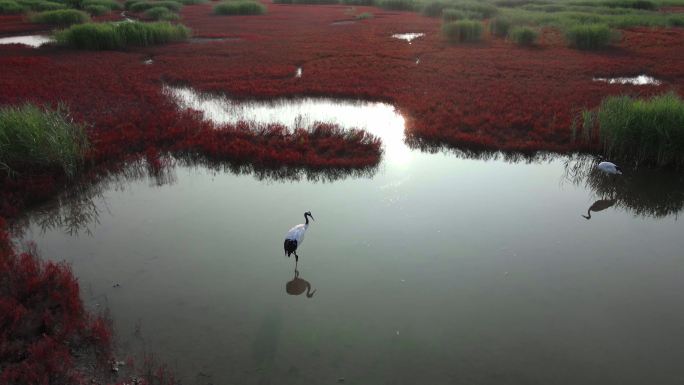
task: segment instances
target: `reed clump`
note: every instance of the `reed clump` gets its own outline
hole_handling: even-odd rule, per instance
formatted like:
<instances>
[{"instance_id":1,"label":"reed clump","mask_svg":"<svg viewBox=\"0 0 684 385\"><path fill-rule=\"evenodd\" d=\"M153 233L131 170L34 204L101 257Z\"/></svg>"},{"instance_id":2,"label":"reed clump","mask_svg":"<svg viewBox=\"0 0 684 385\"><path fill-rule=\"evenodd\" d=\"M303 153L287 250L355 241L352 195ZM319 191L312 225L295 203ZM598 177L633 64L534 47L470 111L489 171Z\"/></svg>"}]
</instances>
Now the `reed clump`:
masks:
<instances>
[{"instance_id":1,"label":"reed clump","mask_svg":"<svg viewBox=\"0 0 684 385\"><path fill-rule=\"evenodd\" d=\"M130 46L148 46L168 43L187 39L191 33L189 29L183 25L166 22L145 23L139 22L131 22L127 23L91 23L73 26L56 34L56 40L61 45L79 49L92 50L114 50L123 49Z\"/></svg>"},{"instance_id":2,"label":"reed clump","mask_svg":"<svg viewBox=\"0 0 684 385\"><path fill-rule=\"evenodd\" d=\"M170 21L179 19L179 15L171 11L164 7L154 7L145 11L144 15L146 19L158 21Z\"/></svg>"},{"instance_id":3,"label":"reed clump","mask_svg":"<svg viewBox=\"0 0 684 385\"><path fill-rule=\"evenodd\" d=\"M584 50L596 50L605 48L612 44L617 38L617 34L606 24L580 24L569 27L566 31L566 38L570 46L573 47Z\"/></svg>"},{"instance_id":4,"label":"reed clump","mask_svg":"<svg viewBox=\"0 0 684 385\"><path fill-rule=\"evenodd\" d=\"M513 21L509 17L503 16L498 16L495 18L491 19L489 25L490 33L494 35L499 37L503 37L508 36L510 28L513 26Z\"/></svg>"},{"instance_id":5,"label":"reed clump","mask_svg":"<svg viewBox=\"0 0 684 385\"><path fill-rule=\"evenodd\" d=\"M72 121L66 108L62 106L55 110L40 107L30 104L19 106L8 106L0 108L0 168L9 173L20 172L34 169L57 168L62 169L65 174L73 176L81 163L88 145L85 127Z\"/></svg>"},{"instance_id":6,"label":"reed clump","mask_svg":"<svg viewBox=\"0 0 684 385\"><path fill-rule=\"evenodd\" d=\"M93 5L88 5L84 7L84 10L88 13L93 16L99 16L104 15L110 12L111 12L111 10L105 6L92 4Z\"/></svg>"},{"instance_id":7,"label":"reed clump","mask_svg":"<svg viewBox=\"0 0 684 385\"><path fill-rule=\"evenodd\" d=\"M447 8L442 11L442 20L446 22L461 20L466 19L467 17L466 13L461 10L457 9Z\"/></svg>"},{"instance_id":8,"label":"reed clump","mask_svg":"<svg viewBox=\"0 0 684 385\"><path fill-rule=\"evenodd\" d=\"M538 31L530 27L524 26L515 27L510 31L508 35L509 39L522 46L531 46L535 44L539 35Z\"/></svg>"},{"instance_id":9,"label":"reed clump","mask_svg":"<svg viewBox=\"0 0 684 385\"><path fill-rule=\"evenodd\" d=\"M422 7L421 12L424 16L433 17L437 17L441 16L443 12L449 5L448 3L441 1L433 1L426 4Z\"/></svg>"},{"instance_id":10,"label":"reed clump","mask_svg":"<svg viewBox=\"0 0 684 385\"><path fill-rule=\"evenodd\" d=\"M82 7L85 8L89 6L93 6L93 5L106 7L107 8L111 10L122 10L123 6L118 2L114 0L87 0L82 3Z\"/></svg>"},{"instance_id":11,"label":"reed clump","mask_svg":"<svg viewBox=\"0 0 684 385\"><path fill-rule=\"evenodd\" d=\"M65 9L67 8L67 5L63 3L55 1L37 0L13 0L25 11L31 11L38 12Z\"/></svg>"},{"instance_id":12,"label":"reed clump","mask_svg":"<svg viewBox=\"0 0 684 385\"><path fill-rule=\"evenodd\" d=\"M605 98L597 109L582 112L582 125L584 137L588 139L598 137L606 156L612 159L621 159L632 160L638 163L647 163L663 166L674 166L681 168L684 164L684 101L674 92L656 96L646 99L640 99L629 96L612 96Z\"/></svg>"},{"instance_id":13,"label":"reed clump","mask_svg":"<svg viewBox=\"0 0 684 385\"><path fill-rule=\"evenodd\" d=\"M413 11L417 9L418 5L415 0L380 0L378 6L384 9L392 10L407 11Z\"/></svg>"},{"instance_id":14,"label":"reed clump","mask_svg":"<svg viewBox=\"0 0 684 385\"><path fill-rule=\"evenodd\" d=\"M0 14L16 14L21 13L25 11L25 8L21 5L14 1L10 0L4 0L0 1Z\"/></svg>"},{"instance_id":15,"label":"reed clump","mask_svg":"<svg viewBox=\"0 0 684 385\"><path fill-rule=\"evenodd\" d=\"M52 24L60 26L69 26L69 25L85 23L90 21L90 16L86 13L82 11L71 9L66 9L62 10L46 11L32 15L30 19L32 23L48 24Z\"/></svg>"},{"instance_id":16,"label":"reed clump","mask_svg":"<svg viewBox=\"0 0 684 385\"><path fill-rule=\"evenodd\" d=\"M458 21L444 23L442 27L442 33L450 43L459 43L479 41L482 38L483 26L482 22L473 20L460 20Z\"/></svg>"},{"instance_id":17,"label":"reed clump","mask_svg":"<svg viewBox=\"0 0 684 385\"><path fill-rule=\"evenodd\" d=\"M233 2L224 2L216 5L213 9L214 14L219 15L258 15L266 13L266 6L260 3L253 1L235 1Z\"/></svg>"},{"instance_id":18,"label":"reed clump","mask_svg":"<svg viewBox=\"0 0 684 385\"><path fill-rule=\"evenodd\" d=\"M156 7L162 7L166 8L170 11L179 12L183 6L183 4L179 2L173 1L144 1L142 2L135 2L127 4L129 10L133 12L143 12Z\"/></svg>"}]
</instances>

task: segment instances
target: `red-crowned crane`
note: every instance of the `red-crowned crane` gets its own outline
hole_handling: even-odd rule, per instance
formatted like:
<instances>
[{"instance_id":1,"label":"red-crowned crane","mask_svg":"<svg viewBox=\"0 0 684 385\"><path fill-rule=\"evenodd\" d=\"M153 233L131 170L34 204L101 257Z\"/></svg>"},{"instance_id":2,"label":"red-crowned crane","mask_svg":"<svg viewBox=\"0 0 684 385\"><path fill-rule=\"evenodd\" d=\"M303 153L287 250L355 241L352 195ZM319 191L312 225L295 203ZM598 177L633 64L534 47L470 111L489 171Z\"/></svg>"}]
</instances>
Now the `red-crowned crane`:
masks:
<instances>
[{"instance_id":1,"label":"red-crowned crane","mask_svg":"<svg viewBox=\"0 0 684 385\"><path fill-rule=\"evenodd\" d=\"M305 233L309 226L309 216L313 221L314 219L310 211L304 213L305 220L305 224L299 224L291 228L287 233L285 237L284 245L284 249L285 253L288 257L294 253L297 262L298 260L298 256L296 252L297 248L303 243L304 239Z\"/></svg>"}]
</instances>

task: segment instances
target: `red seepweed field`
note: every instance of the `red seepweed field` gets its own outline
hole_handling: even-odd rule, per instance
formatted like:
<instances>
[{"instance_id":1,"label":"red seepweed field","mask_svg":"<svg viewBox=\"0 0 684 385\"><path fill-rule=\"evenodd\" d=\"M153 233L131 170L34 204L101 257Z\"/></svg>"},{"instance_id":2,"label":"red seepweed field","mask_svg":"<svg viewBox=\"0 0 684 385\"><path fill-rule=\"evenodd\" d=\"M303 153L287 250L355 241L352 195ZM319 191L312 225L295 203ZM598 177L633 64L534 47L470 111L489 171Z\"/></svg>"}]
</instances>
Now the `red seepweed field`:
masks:
<instances>
[{"instance_id":1,"label":"red seepweed field","mask_svg":"<svg viewBox=\"0 0 684 385\"><path fill-rule=\"evenodd\" d=\"M214 159L276 167L283 165L318 168L361 168L376 165L380 158L380 144L364 135L345 136L333 127L290 135L277 127L257 134L246 125L216 130L194 113L179 111L162 91L163 84L187 85L204 92L226 93L236 98L259 99L304 95L387 101L395 105L407 120L406 133L412 144L510 151L559 151L592 150L592 145L572 141L571 122L581 108L595 106L606 95L622 93L653 94L673 89L684 92L684 29L658 29L640 28L623 31L620 45L607 51L584 52L567 48L557 30L545 30L537 48L521 48L505 40L488 36L479 44L448 45L440 35L440 20L406 12L390 12L368 7L355 7L355 13L372 12L375 18L339 24L332 23L353 20L348 6L307 6L270 4L266 16L212 16L212 4L183 7L182 22L191 28L196 38L230 38L216 41L202 40L127 51L77 51L51 46L34 49L17 45L0 46L0 104L16 104L28 101L46 105L67 104L74 118L88 124L92 148L87 158L94 164L112 163L138 154L168 151L197 154ZM59 184L49 169L43 177L25 181L4 181L0 213L12 216L26 203L46 197ZM628 76L645 73L663 81L659 86L638 87L591 81L595 77ZM20 16L2 16L0 30L5 37L46 27L23 23ZM391 37L392 33L421 32L426 34L411 43ZM301 79L293 75L299 66L304 70ZM142 63L152 58L152 66Z\"/></svg>"},{"instance_id":2,"label":"red seepweed field","mask_svg":"<svg viewBox=\"0 0 684 385\"><path fill-rule=\"evenodd\" d=\"M375 167L381 159L381 143L364 133L346 134L337 127L322 123L313 129L290 132L280 126L255 131L248 123L216 128L192 111L180 111L161 89L166 84L190 86L199 91L227 94L239 99L266 99L278 97L319 96L392 102L407 120L406 135L412 145L529 152L538 151L595 151L595 144L573 141L571 125L581 108L596 106L604 96L621 93L647 95L673 90L684 95L684 29L637 28L624 31L617 47L600 52L584 52L567 48L559 32L546 28L538 46L524 49L502 39L488 36L478 44L448 45L440 35L440 20L405 12L392 12L357 6L354 13L373 12L373 19L355 21L347 6L309 6L269 4L266 16L212 16L212 4L184 6L181 19L200 40L125 51L79 51L50 46L35 49L18 45L0 45L0 105L32 103L51 106L66 103L74 119L87 124L91 147L88 154L85 180L143 155L152 167L163 167L160 155L167 152L205 159L276 169L281 166L302 167L318 170L356 170ZM89 316L78 299L78 286L67 266L40 262L29 253L18 255L6 234L2 217L14 218L28 205L51 198L67 181L58 170L31 170L16 176L0 175L0 279L10 291L0 293L0 356L14 359L12 368L2 372L0 382L11 383L28 372L36 376L34 383L47 383L47 375L75 381L71 355L65 344L92 340L106 352L110 333L102 319ZM0 37L46 32L50 26L29 24L20 16L0 16ZM632 76L646 74L663 81L660 85L641 87L592 81L596 77ZM394 33L426 33L411 43L391 37ZM44 299L47 288L56 295ZM304 76L293 76L300 66ZM13 357L19 352L30 352L22 357ZM23 325L35 326L33 330L24 330Z\"/></svg>"}]
</instances>

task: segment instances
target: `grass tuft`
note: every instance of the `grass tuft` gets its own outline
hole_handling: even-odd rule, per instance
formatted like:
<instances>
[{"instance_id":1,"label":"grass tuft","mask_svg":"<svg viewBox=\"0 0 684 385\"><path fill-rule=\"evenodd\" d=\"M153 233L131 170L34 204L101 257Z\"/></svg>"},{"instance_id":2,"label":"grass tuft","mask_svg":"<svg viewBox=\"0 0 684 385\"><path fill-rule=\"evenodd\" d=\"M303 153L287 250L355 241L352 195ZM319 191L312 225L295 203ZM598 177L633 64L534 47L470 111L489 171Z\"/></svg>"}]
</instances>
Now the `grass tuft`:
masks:
<instances>
[{"instance_id":1,"label":"grass tuft","mask_svg":"<svg viewBox=\"0 0 684 385\"><path fill-rule=\"evenodd\" d=\"M368 12L364 12L355 16L356 19L359 20L363 20L375 18L373 14Z\"/></svg>"},{"instance_id":2,"label":"grass tuft","mask_svg":"<svg viewBox=\"0 0 684 385\"><path fill-rule=\"evenodd\" d=\"M378 6L384 9L392 10L409 11L413 11L417 9L418 5L415 0L380 0Z\"/></svg>"},{"instance_id":3,"label":"grass tuft","mask_svg":"<svg viewBox=\"0 0 684 385\"><path fill-rule=\"evenodd\" d=\"M111 9L107 7L102 5L91 4L84 7L84 10L93 16L99 16L104 15L112 11L111 10Z\"/></svg>"},{"instance_id":4,"label":"grass tuft","mask_svg":"<svg viewBox=\"0 0 684 385\"><path fill-rule=\"evenodd\" d=\"M498 16L491 20L489 24L489 28L491 33L496 36L501 37L508 36L510 28L512 27L513 21L508 17L502 16Z\"/></svg>"},{"instance_id":5,"label":"grass tuft","mask_svg":"<svg viewBox=\"0 0 684 385\"><path fill-rule=\"evenodd\" d=\"M67 26L75 24L87 23L90 19L88 14L82 11L71 9L65 9L63 10L58 10L41 12L33 15L30 19L32 23L51 24L62 26Z\"/></svg>"},{"instance_id":6,"label":"grass tuft","mask_svg":"<svg viewBox=\"0 0 684 385\"><path fill-rule=\"evenodd\" d=\"M145 18L152 20L159 21L167 21L178 20L179 16L175 13L171 11L164 7L154 7L147 10L144 14Z\"/></svg>"},{"instance_id":7,"label":"grass tuft","mask_svg":"<svg viewBox=\"0 0 684 385\"><path fill-rule=\"evenodd\" d=\"M59 44L79 49L94 50L112 50L123 49L129 46L149 46L184 40L190 36L190 30L182 25L174 25L167 22L145 23L135 22L127 23L91 23L73 26L56 34L56 39Z\"/></svg>"},{"instance_id":8,"label":"grass tuft","mask_svg":"<svg viewBox=\"0 0 684 385\"><path fill-rule=\"evenodd\" d=\"M447 8L442 11L442 17L443 21L447 22L461 20L468 18L466 14L463 10Z\"/></svg>"},{"instance_id":9,"label":"grass tuft","mask_svg":"<svg viewBox=\"0 0 684 385\"><path fill-rule=\"evenodd\" d=\"M94 5L103 6L111 10L122 10L123 6L118 2L114 0L87 0L83 2L83 8L85 8L91 5Z\"/></svg>"},{"instance_id":10,"label":"grass tuft","mask_svg":"<svg viewBox=\"0 0 684 385\"><path fill-rule=\"evenodd\" d=\"M216 5L213 9L213 13L217 15L258 15L266 13L266 6L260 3L253 1L244 1L240 1L230 2L224 2Z\"/></svg>"},{"instance_id":11,"label":"grass tuft","mask_svg":"<svg viewBox=\"0 0 684 385\"><path fill-rule=\"evenodd\" d=\"M362 6L371 6L375 4L375 0L343 0L340 2L347 5Z\"/></svg>"},{"instance_id":12,"label":"grass tuft","mask_svg":"<svg viewBox=\"0 0 684 385\"><path fill-rule=\"evenodd\" d=\"M87 138L84 126L74 123L71 119L66 108L60 106L57 110L44 109L30 104L16 107L10 106L0 108L0 167L9 173L40 168L60 168L68 175L74 175L82 161L85 152L88 146Z\"/></svg>"},{"instance_id":13,"label":"grass tuft","mask_svg":"<svg viewBox=\"0 0 684 385\"><path fill-rule=\"evenodd\" d=\"M130 4L128 9L133 12L143 12L156 7L164 7L171 11L175 12L179 12L183 6L180 2L172 1L153 1L155 2L147 1L137 2Z\"/></svg>"},{"instance_id":14,"label":"grass tuft","mask_svg":"<svg viewBox=\"0 0 684 385\"><path fill-rule=\"evenodd\" d=\"M514 27L510 32L508 36L510 40L514 41L519 45L526 46L530 46L536 43L539 34L537 30L526 26L522 26L520 27Z\"/></svg>"},{"instance_id":15,"label":"grass tuft","mask_svg":"<svg viewBox=\"0 0 684 385\"><path fill-rule=\"evenodd\" d=\"M440 1L433 1L428 3L423 6L421 12L424 16L433 17L438 17L442 15L444 9L448 7L450 4Z\"/></svg>"},{"instance_id":16,"label":"grass tuft","mask_svg":"<svg viewBox=\"0 0 684 385\"><path fill-rule=\"evenodd\" d=\"M479 41L481 38L483 30L483 25L481 22L473 20L461 20L457 21L444 23L442 27L442 33L450 43L458 43Z\"/></svg>"},{"instance_id":17,"label":"grass tuft","mask_svg":"<svg viewBox=\"0 0 684 385\"><path fill-rule=\"evenodd\" d=\"M633 160L639 163L648 163L663 166L673 165L677 167L684 167L684 101L673 92L646 99L638 99L628 96L612 96L605 98L596 110L582 112L583 128L586 138L595 137L597 132L607 158Z\"/></svg>"},{"instance_id":18,"label":"grass tuft","mask_svg":"<svg viewBox=\"0 0 684 385\"><path fill-rule=\"evenodd\" d=\"M67 8L67 5L63 3L55 1L35 0L16 0L16 2L26 10L38 12L65 9Z\"/></svg>"},{"instance_id":19,"label":"grass tuft","mask_svg":"<svg viewBox=\"0 0 684 385\"><path fill-rule=\"evenodd\" d=\"M595 50L604 48L610 45L615 39L615 33L605 24L581 24L569 27L566 31L566 38L570 46L585 50Z\"/></svg>"},{"instance_id":20,"label":"grass tuft","mask_svg":"<svg viewBox=\"0 0 684 385\"><path fill-rule=\"evenodd\" d=\"M0 14L18 14L23 12L26 10L25 7L12 0L4 0L0 1Z\"/></svg>"}]
</instances>

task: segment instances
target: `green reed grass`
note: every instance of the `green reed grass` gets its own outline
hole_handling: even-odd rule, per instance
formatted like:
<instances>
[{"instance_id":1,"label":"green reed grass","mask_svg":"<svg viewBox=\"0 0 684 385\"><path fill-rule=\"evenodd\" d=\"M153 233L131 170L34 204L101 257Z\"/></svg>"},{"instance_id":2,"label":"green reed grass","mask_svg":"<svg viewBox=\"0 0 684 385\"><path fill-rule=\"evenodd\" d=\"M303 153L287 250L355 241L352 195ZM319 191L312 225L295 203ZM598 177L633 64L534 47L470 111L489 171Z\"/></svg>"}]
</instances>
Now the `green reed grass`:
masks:
<instances>
[{"instance_id":1,"label":"green reed grass","mask_svg":"<svg viewBox=\"0 0 684 385\"><path fill-rule=\"evenodd\" d=\"M27 9L25 7L14 1L10 0L3 0L1 1L0 2L0 14L18 14L23 12Z\"/></svg>"},{"instance_id":2,"label":"green reed grass","mask_svg":"<svg viewBox=\"0 0 684 385\"><path fill-rule=\"evenodd\" d=\"M584 50L595 50L605 48L611 44L617 37L607 24L581 24L569 27L566 31L565 35L569 45Z\"/></svg>"},{"instance_id":3,"label":"green reed grass","mask_svg":"<svg viewBox=\"0 0 684 385\"><path fill-rule=\"evenodd\" d=\"M535 44L539 35L537 30L527 26L520 26L512 28L508 35L509 39L513 41L519 45L526 46L530 46Z\"/></svg>"},{"instance_id":4,"label":"green reed grass","mask_svg":"<svg viewBox=\"0 0 684 385\"><path fill-rule=\"evenodd\" d=\"M650 163L662 166L671 165L678 167L684 166L684 101L674 92L656 96L646 99L639 99L628 96L612 96L605 98L597 109L592 111L582 111L582 127L586 137L595 137L597 133L607 157L614 159L628 159L640 163Z\"/></svg>"},{"instance_id":5,"label":"green reed grass","mask_svg":"<svg viewBox=\"0 0 684 385\"><path fill-rule=\"evenodd\" d=\"M455 43L472 42L480 40L483 32L483 25L480 21L470 20L461 20L457 21L442 24L442 33L450 43Z\"/></svg>"},{"instance_id":6,"label":"green reed grass","mask_svg":"<svg viewBox=\"0 0 684 385\"><path fill-rule=\"evenodd\" d=\"M467 17L465 12L461 10L457 9L447 8L442 11L442 20L446 22L461 20L466 19Z\"/></svg>"},{"instance_id":7,"label":"green reed grass","mask_svg":"<svg viewBox=\"0 0 684 385\"><path fill-rule=\"evenodd\" d=\"M171 11L164 7L153 7L144 12L144 16L148 19L158 21L170 21L179 19L179 15Z\"/></svg>"},{"instance_id":8,"label":"green reed grass","mask_svg":"<svg viewBox=\"0 0 684 385\"><path fill-rule=\"evenodd\" d=\"M65 107L61 107L56 110L44 109L31 104L26 104L22 106L8 106L0 108L0 168L10 173L43 168L60 168L68 175L74 175L81 163L88 144L85 127L72 121Z\"/></svg>"},{"instance_id":9,"label":"green reed grass","mask_svg":"<svg viewBox=\"0 0 684 385\"><path fill-rule=\"evenodd\" d=\"M91 23L73 26L56 34L56 40L61 45L79 49L94 50L114 50L123 49L130 46L149 46L184 40L190 36L190 29L180 24L175 25L167 22L146 23L138 22L130 22L128 23Z\"/></svg>"},{"instance_id":10,"label":"green reed grass","mask_svg":"<svg viewBox=\"0 0 684 385\"><path fill-rule=\"evenodd\" d=\"M84 10L93 16L99 16L107 14L107 13L111 12L111 9L105 6L99 5L91 4L84 7Z\"/></svg>"},{"instance_id":11,"label":"green reed grass","mask_svg":"<svg viewBox=\"0 0 684 385\"><path fill-rule=\"evenodd\" d=\"M46 11L32 15L30 19L32 23L51 24L62 26L85 23L90 21L90 16L86 13L82 11L71 9L66 9L62 10Z\"/></svg>"},{"instance_id":12,"label":"green reed grass","mask_svg":"<svg viewBox=\"0 0 684 385\"><path fill-rule=\"evenodd\" d=\"M133 12L143 12L156 7L164 7L171 11L175 12L179 12L183 6L183 4L179 2L173 1L144 1L142 2L137 2L130 4L128 9Z\"/></svg>"},{"instance_id":13,"label":"green reed grass","mask_svg":"<svg viewBox=\"0 0 684 385\"><path fill-rule=\"evenodd\" d=\"M213 13L217 15L258 15L266 13L266 6L260 3L253 1L236 1L234 2L224 2L216 5L213 9Z\"/></svg>"},{"instance_id":14,"label":"green reed grass","mask_svg":"<svg viewBox=\"0 0 684 385\"><path fill-rule=\"evenodd\" d=\"M91 5L103 6L111 10L123 10L123 6L120 2L113 0L85 0L82 4L83 8L84 8Z\"/></svg>"},{"instance_id":15,"label":"green reed grass","mask_svg":"<svg viewBox=\"0 0 684 385\"><path fill-rule=\"evenodd\" d=\"M413 11L419 9L418 3L414 0L379 0L378 6L384 9L392 10L409 11Z\"/></svg>"},{"instance_id":16,"label":"green reed grass","mask_svg":"<svg viewBox=\"0 0 684 385\"><path fill-rule=\"evenodd\" d=\"M491 19L489 25L490 33L496 36L503 37L508 36L509 31L513 25L513 21L509 17L505 16L498 16L495 18Z\"/></svg>"},{"instance_id":17,"label":"green reed grass","mask_svg":"<svg viewBox=\"0 0 684 385\"><path fill-rule=\"evenodd\" d=\"M17 0L16 2L21 6L27 10L38 12L45 11L50 11L55 10L66 9L67 5L63 3L55 1L35 0Z\"/></svg>"},{"instance_id":18,"label":"green reed grass","mask_svg":"<svg viewBox=\"0 0 684 385\"><path fill-rule=\"evenodd\" d=\"M421 9L421 13L425 16L432 17L440 17L442 14L445 8L449 7L448 3L444 1L433 1L427 3L423 5Z\"/></svg>"}]
</instances>

